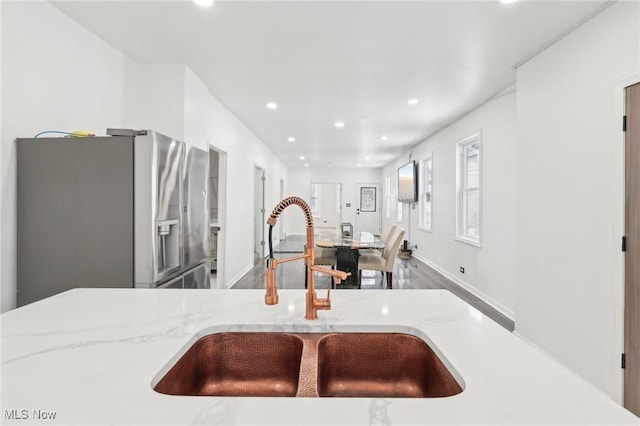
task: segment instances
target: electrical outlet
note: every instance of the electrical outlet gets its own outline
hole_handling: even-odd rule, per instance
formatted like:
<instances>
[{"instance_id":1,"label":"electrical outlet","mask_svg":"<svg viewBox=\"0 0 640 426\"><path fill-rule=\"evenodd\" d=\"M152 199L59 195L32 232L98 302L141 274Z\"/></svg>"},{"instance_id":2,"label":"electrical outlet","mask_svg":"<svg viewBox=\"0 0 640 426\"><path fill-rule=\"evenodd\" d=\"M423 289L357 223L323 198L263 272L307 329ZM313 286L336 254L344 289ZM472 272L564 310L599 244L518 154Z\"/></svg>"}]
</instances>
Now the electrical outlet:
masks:
<instances>
[{"instance_id":1,"label":"electrical outlet","mask_svg":"<svg viewBox=\"0 0 640 426\"><path fill-rule=\"evenodd\" d=\"M459 272L464 274L465 272L465 268L461 266L460 266L459 270L461 271Z\"/></svg>"}]
</instances>

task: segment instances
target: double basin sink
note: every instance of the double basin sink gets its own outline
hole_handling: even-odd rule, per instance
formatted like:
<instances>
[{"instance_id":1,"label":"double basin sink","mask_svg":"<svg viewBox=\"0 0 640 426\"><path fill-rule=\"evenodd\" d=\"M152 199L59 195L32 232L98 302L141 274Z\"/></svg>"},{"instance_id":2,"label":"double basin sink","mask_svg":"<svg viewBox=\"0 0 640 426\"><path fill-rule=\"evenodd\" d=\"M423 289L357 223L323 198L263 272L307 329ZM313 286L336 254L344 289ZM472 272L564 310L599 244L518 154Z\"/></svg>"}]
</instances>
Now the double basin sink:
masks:
<instances>
[{"instance_id":1,"label":"double basin sink","mask_svg":"<svg viewBox=\"0 0 640 426\"><path fill-rule=\"evenodd\" d=\"M369 397L424 398L453 396L463 391L462 387L437 355L424 340L410 334L381 332L329 333L265 332L222 332L205 335L197 340L160 379L154 387L156 392L172 395L258 397Z\"/></svg>"}]
</instances>

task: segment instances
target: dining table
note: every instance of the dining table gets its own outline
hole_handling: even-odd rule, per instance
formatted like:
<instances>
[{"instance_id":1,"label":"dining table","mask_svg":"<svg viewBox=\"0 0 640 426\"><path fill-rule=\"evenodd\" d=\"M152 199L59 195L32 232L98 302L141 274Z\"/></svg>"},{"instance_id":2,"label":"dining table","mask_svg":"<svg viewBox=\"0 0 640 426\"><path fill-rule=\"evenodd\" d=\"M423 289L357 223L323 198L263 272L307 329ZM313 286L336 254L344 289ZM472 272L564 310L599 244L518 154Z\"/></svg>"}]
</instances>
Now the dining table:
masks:
<instances>
[{"instance_id":1,"label":"dining table","mask_svg":"<svg viewBox=\"0 0 640 426\"><path fill-rule=\"evenodd\" d=\"M322 235L316 240L315 245L322 248L336 248L336 269L352 274L340 283L340 288L359 288L358 277L358 263L360 250L383 250L386 244L379 237L368 234L357 237L346 237L339 234L334 235Z\"/></svg>"}]
</instances>

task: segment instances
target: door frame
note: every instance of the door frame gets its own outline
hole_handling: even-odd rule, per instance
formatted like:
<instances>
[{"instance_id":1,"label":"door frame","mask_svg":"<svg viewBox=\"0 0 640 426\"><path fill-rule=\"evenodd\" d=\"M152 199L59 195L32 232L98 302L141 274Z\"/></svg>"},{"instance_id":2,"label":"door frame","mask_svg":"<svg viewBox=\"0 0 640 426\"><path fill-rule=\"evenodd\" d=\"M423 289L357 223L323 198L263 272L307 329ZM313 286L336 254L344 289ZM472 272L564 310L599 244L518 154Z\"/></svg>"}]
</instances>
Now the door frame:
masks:
<instances>
[{"instance_id":1,"label":"door frame","mask_svg":"<svg viewBox=\"0 0 640 426\"><path fill-rule=\"evenodd\" d=\"M625 133L622 129L622 118L625 113L625 88L640 82L640 74L634 74L613 84L614 113L611 125L612 129L614 164L616 177L613 181L612 194L614 217L612 228L612 240L614 244L611 251L612 257L612 296L611 303L613 316L612 323L612 342L610 356L612 368L614 372L612 382L612 396L621 406L624 402L624 370L620 368L621 356L625 347L624 333L625 279L625 258L621 248L621 239L625 234L626 229L625 212L626 205L625 182L626 175L625 156Z\"/></svg>"},{"instance_id":2,"label":"door frame","mask_svg":"<svg viewBox=\"0 0 640 426\"><path fill-rule=\"evenodd\" d=\"M382 183L356 183L355 187L356 191L355 198L356 196L356 220L354 226L354 235L358 235L359 231L361 233L359 221L360 211L360 187L376 187L376 212L378 223L378 231L374 234L380 235L382 228L383 224L382 209Z\"/></svg>"},{"instance_id":3,"label":"door frame","mask_svg":"<svg viewBox=\"0 0 640 426\"><path fill-rule=\"evenodd\" d=\"M225 279L226 263L226 235L227 199L227 152L211 144L209 144L209 151L214 151L218 153L218 204L218 223L220 227L217 238L217 271L216 288L227 288L227 284Z\"/></svg>"},{"instance_id":4,"label":"door frame","mask_svg":"<svg viewBox=\"0 0 640 426\"><path fill-rule=\"evenodd\" d=\"M337 222L334 228L337 230L342 222L343 218L343 211L342 207L343 197L342 199L343 186L342 182L321 182L311 182L310 186L311 185L320 185L321 195L323 186L334 186L339 200L338 205ZM327 202L325 198L321 196L320 199L320 204L319 208L322 210L321 206L323 201ZM323 227L315 223L316 216L314 216L314 228L321 228ZM332 200L332 206L335 201L335 199Z\"/></svg>"},{"instance_id":5,"label":"door frame","mask_svg":"<svg viewBox=\"0 0 640 426\"><path fill-rule=\"evenodd\" d=\"M254 246L254 264L264 258L265 254L265 246L266 242L265 233L265 216L266 212L265 208L266 196L266 169L258 164L254 163L254 230L253 234ZM258 242L258 236L260 239Z\"/></svg>"},{"instance_id":6,"label":"door frame","mask_svg":"<svg viewBox=\"0 0 640 426\"><path fill-rule=\"evenodd\" d=\"M283 200L285 197L285 180L282 178L280 178L279 185L279 200ZM285 230L284 223L279 228L279 241L281 241L285 239L286 238L286 234Z\"/></svg>"}]
</instances>

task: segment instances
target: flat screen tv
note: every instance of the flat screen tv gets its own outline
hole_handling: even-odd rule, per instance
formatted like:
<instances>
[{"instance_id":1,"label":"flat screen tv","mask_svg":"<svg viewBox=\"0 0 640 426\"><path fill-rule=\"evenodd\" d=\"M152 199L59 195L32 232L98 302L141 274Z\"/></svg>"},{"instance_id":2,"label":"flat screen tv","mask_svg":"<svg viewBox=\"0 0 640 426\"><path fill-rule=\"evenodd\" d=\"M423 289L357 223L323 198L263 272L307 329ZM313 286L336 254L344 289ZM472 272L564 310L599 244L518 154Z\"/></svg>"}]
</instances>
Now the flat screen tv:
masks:
<instances>
[{"instance_id":1,"label":"flat screen tv","mask_svg":"<svg viewBox=\"0 0 640 426\"><path fill-rule=\"evenodd\" d=\"M418 197L418 173L416 161L411 161L398 168L398 201L400 202L413 203L417 201Z\"/></svg>"}]
</instances>

